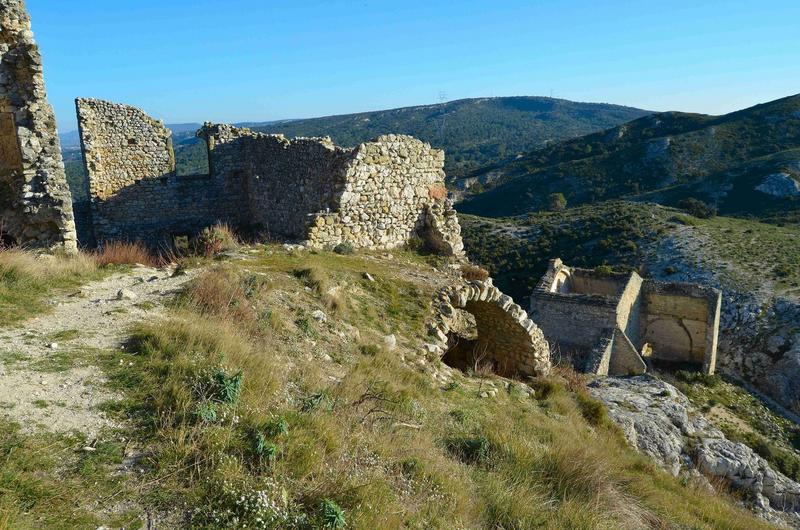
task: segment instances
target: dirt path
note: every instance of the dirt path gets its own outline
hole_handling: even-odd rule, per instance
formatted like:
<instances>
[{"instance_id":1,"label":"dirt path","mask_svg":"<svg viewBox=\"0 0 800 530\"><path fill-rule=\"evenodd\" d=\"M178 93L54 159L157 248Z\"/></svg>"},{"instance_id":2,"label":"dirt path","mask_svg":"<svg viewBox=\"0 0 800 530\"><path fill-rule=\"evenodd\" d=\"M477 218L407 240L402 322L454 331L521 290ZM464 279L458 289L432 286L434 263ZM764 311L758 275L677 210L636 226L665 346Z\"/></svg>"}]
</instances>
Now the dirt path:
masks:
<instances>
[{"instance_id":1,"label":"dirt path","mask_svg":"<svg viewBox=\"0 0 800 530\"><path fill-rule=\"evenodd\" d=\"M102 280L83 285L78 291L59 295L52 299L53 311L22 323L15 328L0 328L0 414L20 423L24 432L31 433L43 428L54 432L78 431L93 439L102 428L115 426L97 406L119 397L106 388L104 374L96 365L96 352L120 347L131 325L145 319L159 318L164 312L163 304L193 275L172 276L172 270L137 267L128 272L115 274ZM126 296L118 297L120 290L126 290Z\"/></svg>"}]
</instances>

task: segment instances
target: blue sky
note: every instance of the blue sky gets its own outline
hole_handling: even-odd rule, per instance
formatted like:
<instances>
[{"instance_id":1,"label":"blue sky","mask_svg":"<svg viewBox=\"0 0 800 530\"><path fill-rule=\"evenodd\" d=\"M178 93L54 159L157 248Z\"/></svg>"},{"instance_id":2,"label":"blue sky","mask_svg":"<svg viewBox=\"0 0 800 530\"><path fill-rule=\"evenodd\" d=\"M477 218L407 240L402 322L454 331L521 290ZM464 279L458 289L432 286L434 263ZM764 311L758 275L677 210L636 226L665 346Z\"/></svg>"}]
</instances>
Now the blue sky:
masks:
<instances>
[{"instance_id":1,"label":"blue sky","mask_svg":"<svg viewBox=\"0 0 800 530\"><path fill-rule=\"evenodd\" d=\"M797 28L800 12L800 0L541 1L427 0L382 1L222 0L27 0L35 33L44 54L46 83L62 132L75 128L73 99L78 96L103 98L138 106L169 123L211 121L233 122L308 117L398 107L468 97L515 95L547 95L581 101L608 102L656 110L678 110L718 114L800 92L800 40Z\"/></svg>"}]
</instances>

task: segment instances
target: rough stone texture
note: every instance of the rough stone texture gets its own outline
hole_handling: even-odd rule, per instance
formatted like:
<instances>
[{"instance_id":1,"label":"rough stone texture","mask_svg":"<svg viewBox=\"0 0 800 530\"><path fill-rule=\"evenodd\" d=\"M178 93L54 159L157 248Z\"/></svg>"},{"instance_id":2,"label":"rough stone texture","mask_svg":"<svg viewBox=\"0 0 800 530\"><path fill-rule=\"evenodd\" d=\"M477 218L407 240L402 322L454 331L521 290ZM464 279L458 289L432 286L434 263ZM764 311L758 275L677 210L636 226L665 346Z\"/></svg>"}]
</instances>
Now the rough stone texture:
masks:
<instances>
[{"instance_id":1,"label":"rough stone texture","mask_svg":"<svg viewBox=\"0 0 800 530\"><path fill-rule=\"evenodd\" d=\"M93 232L96 242L118 239L143 241L151 246L171 245L173 237L193 235L218 221L238 224L247 210L241 206L245 201L242 179L235 182L208 175L177 176L170 130L161 122L150 117L137 108L94 99L77 99L76 104L80 135L89 184Z\"/></svg>"},{"instance_id":2,"label":"rough stone texture","mask_svg":"<svg viewBox=\"0 0 800 530\"><path fill-rule=\"evenodd\" d=\"M225 125L206 123L198 134L208 145L210 175L177 177L169 130L136 108L95 100L78 99L77 104L84 158L89 177L94 231L98 241L109 239L139 239L153 245L168 242L177 235L191 235L220 220L273 236L301 240L311 247L330 248L343 243L359 248L389 249L404 245L416 237L441 254L462 256L463 248L458 221L444 187L444 153L409 136L385 135L348 150L337 146L328 138L288 138Z\"/></svg>"},{"instance_id":3,"label":"rough stone texture","mask_svg":"<svg viewBox=\"0 0 800 530\"><path fill-rule=\"evenodd\" d=\"M556 258L550 265L531 296L530 317L539 325L554 348L572 359L577 366L591 373L621 375L644 372L644 362L638 352L646 352L649 358L660 361L690 363L702 366L703 371L712 374L715 368L721 294L718 290L694 284L657 282L643 279L637 274L599 274L594 271L568 267Z\"/></svg>"},{"instance_id":4,"label":"rough stone texture","mask_svg":"<svg viewBox=\"0 0 800 530\"><path fill-rule=\"evenodd\" d=\"M605 403L613 421L620 426L629 444L651 458L674 475L699 471L707 475L724 478L733 486L746 493L756 511L770 519L787 523L800 528L800 485L770 467L768 463L744 444L732 442L710 424L679 390L667 383L649 376L638 376L630 378L612 378L598 379L589 385L591 393Z\"/></svg>"},{"instance_id":5,"label":"rough stone texture","mask_svg":"<svg viewBox=\"0 0 800 530\"><path fill-rule=\"evenodd\" d=\"M401 246L414 237L420 237L440 253L462 255L463 249L458 222L444 187L444 153L408 135L384 135L351 149L335 146L329 138L298 138L290 141L283 136L258 133L225 125L207 125L198 134L207 140L212 174L228 178L238 175L248 181L251 220L271 234L305 240L313 247L332 247L344 242L359 247L387 249Z\"/></svg>"},{"instance_id":6,"label":"rough stone texture","mask_svg":"<svg viewBox=\"0 0 800 530\"><path fill-rule=\"evenodd\" d=\"M0 0L0 233L5 243L15 243L27 246L76 251L77 245L70 192L66 180L53 112L47 100L42 72L42 59L31 30L29 18L23 0Z\"/></svg>"},{"instance_id":7,"label":"rough stone texture","mask_svg":"<svg viewBox=\"0 0 800 530\"><path fill-rule=\"evenodd\" d=\"M781 172L767 175L759 185L755 187L755 190L770 195L781 198L790 197L796 197L800 196L800 182L796 181L790 174Z\"/></svg>"},{"instance_id":8,"label":"rough stone texture","mask_svg":"<svg viewBox=\"0 0 800 530\"><path fill-rule=\"evenodd\" d=\"M471 281L442 290L435 295L433 303L433 316L429 325L429 331L434 341L425 347L435 349L435 353L447 359L460 339L468 344L469 350L460 353L472 355L476 351L481 364L490 364L496 374L508 377L519 375L526 376L545 375L549 373L551 366L549 346L542 332L527 316L526 312L510 298L493 285L490 278L485 281ZM456 337L463 332L463 312L469 313L474 320L477 332L475 337ZM463 359L467 365L472 364L473 359Z\"/></svg>"}]
</instances>

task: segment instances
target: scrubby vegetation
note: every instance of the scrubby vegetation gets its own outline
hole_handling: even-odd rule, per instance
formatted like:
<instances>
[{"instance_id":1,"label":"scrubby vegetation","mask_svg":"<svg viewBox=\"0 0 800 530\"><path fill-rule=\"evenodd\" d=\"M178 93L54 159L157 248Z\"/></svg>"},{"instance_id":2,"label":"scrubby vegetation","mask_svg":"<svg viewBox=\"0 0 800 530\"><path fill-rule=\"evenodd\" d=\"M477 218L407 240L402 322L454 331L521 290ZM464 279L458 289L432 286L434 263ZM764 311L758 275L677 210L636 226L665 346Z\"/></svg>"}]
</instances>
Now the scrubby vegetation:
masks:
<instances>
[{"instance_id":1,"label":"scrubby vegetation","mask_svg":"<svg viewBox=\"0 0 800 530\"><path fill-rule=\"evenodd\" d=\"M716 496L677 481L629 449L605 415L605 409L586 394L582 377L567 370L533 382L537 396L531 399L519 386L488 375L480 385L491 384L503 390L494 398L479 398L478 386L459 374L460 383L442 386L402 358L412 358L424 333L425 308L437 284L427 281L425 258L398 252L393 260L328 253L290 254L271 246L252 259L218 264L195 280L175 302L169 320L141 325L134 333L127 353L113 352L104 363L114 386L126 399L108 409L128 421L133 443L148 450L142 463L147 472L131 484L106 485L111 493L168 517L178 526L284 528L641 528L645 527L750 528L767 527L728 501L726 492ZM22 524L49 507L41 494L21 503L22 485L12 481L4 494L8 525ZM350 310L318 319L311 314L326 309L325 295L339 287ZM61 515L66 526L92 520L78 509ZM398 337L396 350L375 346L390 331ZM34 462L29 467L49 477L45 464ZM57 502L76 502L68 495Z\"/></svg>"},{"instance_id":2,"label":"scrubby vegetation","mask_svg":"<svg viewBox=\"0 0 800 530\"><path fill-rule=\"evenodd\" d=\"M722 116L714 116L669 112L643 117L615 128L547 146L501 165L488 167L476 173L491 173L498 177L499 186L475 197L460 207L463 212L488 216L518 215L547 208L549 194L562 191L570 204L575 205L622 198L651 201L675 207L685 200L701 201L717 209L724 215L753 216L772 222L797 222L800 203L799 197L774 197L755 190L767 175L781 172L800 178L800 168L797 164L800 145L800 96L795 95ZM707 217L714 208L690 211L694 216Z\"/></svg>"},{"instance_id":3,"label":"scrubby vegetation","mask_svg":"<svg viewBox=\"0 0 800 530\"><path fill-rule=\"evenodd\" d=\"M668 216L650 205L613 201L607 203L570 209L560 212L542 212L521 217L495 220L464 215L460 216L466 251L472 260L487 268L498 286L519 301L528 296L545 270L549 259L559 257L571 265L589 268L610 264L620 271L638 268L642 260L642 249L648 243L657 240L669 230Z\"/></svg>"}]
</instances>

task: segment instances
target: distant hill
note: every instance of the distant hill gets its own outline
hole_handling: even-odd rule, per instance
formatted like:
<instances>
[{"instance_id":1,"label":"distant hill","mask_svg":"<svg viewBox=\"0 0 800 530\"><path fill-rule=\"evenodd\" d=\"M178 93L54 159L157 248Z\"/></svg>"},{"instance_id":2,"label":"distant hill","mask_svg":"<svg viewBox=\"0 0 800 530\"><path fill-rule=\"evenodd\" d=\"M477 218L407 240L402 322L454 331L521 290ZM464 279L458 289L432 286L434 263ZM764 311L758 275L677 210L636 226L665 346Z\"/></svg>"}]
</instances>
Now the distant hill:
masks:
<instances>
[{"instance_id":1,"label":"distant hill","mask_svg":"<svg viewBox=\"0 0 800 530\"><path fill-rule=\"evenodd\" d=\"M516 160L487 167L475 173L485 181L494 179L499 185L462 203L459 211L488 216L503 216L521 214L546 208L548 195L563 192L570 206L617 198L644 200L672 205L690 196L714 204L722 214L754 216L769 220L799 220L800 213L800 94L721 116L669 112L650 115L616 127L535 150Z\"/></svg>"},{"instance_id":2,"label":"distant hill","mask_svg":"<svg viewBox=\"0 0 800 530\"><path fill-rule=\"evenodd\" d=\"M450 177L461 177L484 165L514 158L518 155L547 144L605 129L648 114L645 110L609 104L574 102L555 98L525 96L466 99L436 104L326 117L285 121L255 128L259 131L284 134L288 136L330 136L338 145L353 146L382 134L392 133L409 134L446 151L446 171Z\"/></svg>"}]
</instances>

